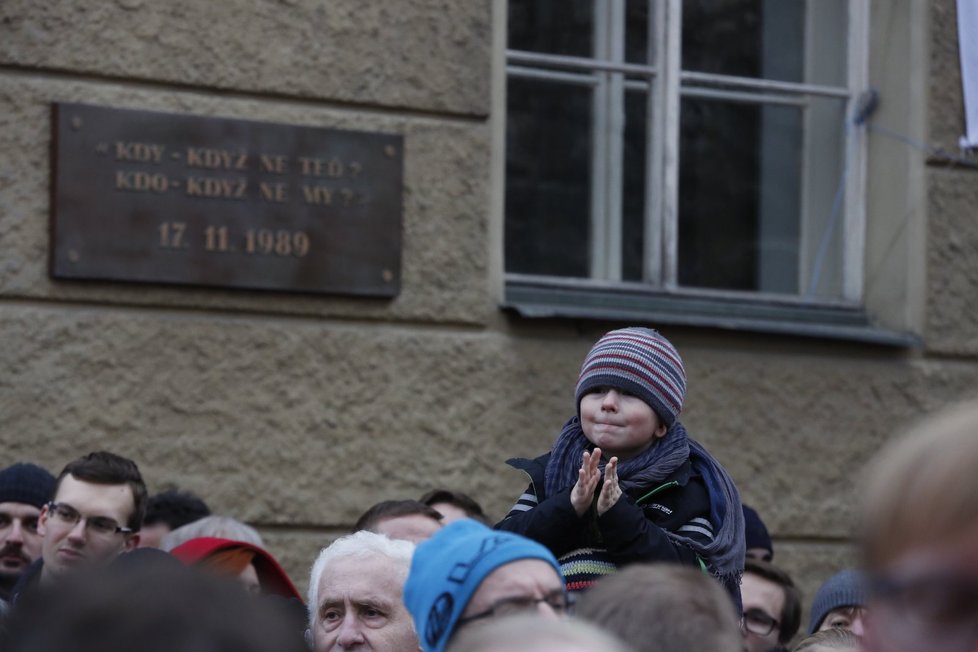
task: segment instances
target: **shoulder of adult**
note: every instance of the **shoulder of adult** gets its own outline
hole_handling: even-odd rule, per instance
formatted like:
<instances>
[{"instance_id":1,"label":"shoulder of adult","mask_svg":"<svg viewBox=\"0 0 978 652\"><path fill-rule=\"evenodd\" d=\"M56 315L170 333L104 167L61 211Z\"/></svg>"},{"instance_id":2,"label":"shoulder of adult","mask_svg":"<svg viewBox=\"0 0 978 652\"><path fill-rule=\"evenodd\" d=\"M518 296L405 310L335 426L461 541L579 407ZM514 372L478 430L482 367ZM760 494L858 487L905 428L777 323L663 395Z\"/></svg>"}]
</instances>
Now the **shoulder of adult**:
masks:
<instances>
[{"instance_id":1,"label":"shoulder of adult","mask_svg":"<svg viewBox=\"0 0 978 652\"><path fill-rule=\"evenodd\" d=\"M43 564L43 559L39 558L32 563L23 571L11 592L10 601L11 606L21 599L22 595L30 592L39 585Z\"/></svg>"}]
</instances>

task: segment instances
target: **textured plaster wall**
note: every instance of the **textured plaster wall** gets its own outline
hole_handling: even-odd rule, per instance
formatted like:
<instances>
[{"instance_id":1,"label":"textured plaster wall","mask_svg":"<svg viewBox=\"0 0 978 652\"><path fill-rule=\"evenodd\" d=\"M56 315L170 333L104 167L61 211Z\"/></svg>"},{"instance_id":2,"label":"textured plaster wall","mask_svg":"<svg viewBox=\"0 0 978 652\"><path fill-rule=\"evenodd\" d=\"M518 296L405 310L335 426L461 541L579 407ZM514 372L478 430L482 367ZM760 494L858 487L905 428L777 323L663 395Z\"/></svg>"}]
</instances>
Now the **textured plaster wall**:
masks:
<instances>
[{"instance_id":1,"label":"textured plaster wall","mask_svg":"<svg viewBox=\"0 0 978 652\"><path fill-rule=\"evenodd\" d=\"M530 322L500 315L492 297L489 245L502 228L490 214L490 2L191 2L32 2L9 0L0 5L0 369L0 463L32 458L57 471L65 462L93 448L110 448L138 460L153 491L170 482L201 493L214 508L256 524L301 587L316 550L347 529L360 511L379 499L415 496L437 484L469 491L500 517L523 487L521 475L503 466L505 457L543 453L574 408L571 396L579 362L595 338L616 323ZM55 282L47 276L49 192L50 102L61 101L404 134L403 293L392 301L98 283ZM828 342L698 329L665 329L685 358L691 385L684 422L731 470L746 500L762 512L777 540L777 560L794 573L809 597L822 577L856 560L851 543L859 470L879 447L913 419L976 392L975 276L974 172L931 166L925 177L927 215L915 215L927 228L926 274L906 274L906 281L926 288L925 348L910 352ZM958 89L953 0L931 2L929 122L936 143L955 141L961 129ZM899 266L889 257L874 282L883 283ZM896 289L886 308L898 313L903 290ZM914 256L913 239L900 243L900 256Z\"/></svg>"},{"instance_id":2,"label":"textured plaster wall","mask_svg":"<svg viewBox=\"0 0 978 652\"><path fill-rule=\"evenodd\" d=\"M486 256L487 130L483 123L456 119L394 115L383 112L351 111L263 98L228 98L202 92L152 88L6 72L0 67L0 228L6 247L0 270L0 294L25 298L269 312L323 316L471 323L484 321L488 307L485 294ZM75 102L306 125L404 134L403 240L402 293L391 303L256 293L155 289L138 286L63 283L49 280L44 262L48 245L50 102Z\"/></svg>"},{"instance_id":3,"label":"textured plaster wall","mask_svg":"<svg viewBox=\"0 0 978 652\"><path fill-rule=\"evenodd\" d=\"M520 348L482 330L494 313L487 282L490 37L490 2L166 2L14 2L0 4L0 357L6 370L0 383L2 462L33 458L57 471L69 460L98 447L129 455L139 462L152 491L170 483L200 492L214 508L258 525L301 586L315 551L349 526L363 508L384 497L417 495L436 481L464 486L499 503L510 488L495 487L494 462L469 440L491 441L490 425L501 420L491 387L520 373ZM47 272L50 177L50 107L52 102L79 102L117 107L400 134L404 136L402 293L391 301L122 284L53 281Z\"/></svg>"},{"instance_id":4,"label":"textured plaster wall","mask_svg":"<svg viewBox=\"0 0 978 652\"><path fill-rule=\"evenodd\" d=\"M927 329L928 348L936 354L972 359L978 354L978 275L974 263L978 249L978 226L975 215L978 197L978 155L969 154L972 168L956 166L934 156L929 166L928 195L929 241L927 263L928 282ZM942 0L934 4L931 14L931 49L929 109L930 141L934 147L958 155L957 140L964 132L964 114L957 35L956 3L951 0Z\"/></svg>"},{"instance_id":5,"label":"textured plaster wall","mask_svg":"<svg viewBox=\"0 0 978 652\"><path fill-rule=\"evenodd\" d=\"M110 0L94 3L83 0L59 0L39 3L28 0L6 0L0 8L0 62L26 70L46 70L93 77L206 88L215 91L232 91L393 108L486 116L488 99L489 3L446 0L390 2L287 0L175 0L163 3L146 0Z\"/></svg>"}]
</instances>

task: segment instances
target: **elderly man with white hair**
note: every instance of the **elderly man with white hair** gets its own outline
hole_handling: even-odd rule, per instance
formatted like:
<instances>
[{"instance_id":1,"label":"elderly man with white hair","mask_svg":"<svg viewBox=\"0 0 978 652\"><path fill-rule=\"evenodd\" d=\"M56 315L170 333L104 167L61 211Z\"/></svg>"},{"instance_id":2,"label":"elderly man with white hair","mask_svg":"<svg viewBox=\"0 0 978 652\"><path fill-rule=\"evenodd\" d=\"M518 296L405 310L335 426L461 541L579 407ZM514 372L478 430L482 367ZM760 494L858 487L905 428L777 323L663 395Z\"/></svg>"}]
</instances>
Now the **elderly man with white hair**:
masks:
<instances>
[{"instance_id":1,"label":"elderly man with white hair","mask_svg":"<svg viewBox=\"0 0 978 652\"><path fill-rule=\"evenodd\" d=\"M307 639L314 652L364 651L383 652L418 652L420 648L411 617L403 603L403 589L410 567L415 545L407 541L390 539L385 535L360 530L352 535L342 537L321 551L311 570L308 600L310 618Z\"/></svg>"}]
</instances>

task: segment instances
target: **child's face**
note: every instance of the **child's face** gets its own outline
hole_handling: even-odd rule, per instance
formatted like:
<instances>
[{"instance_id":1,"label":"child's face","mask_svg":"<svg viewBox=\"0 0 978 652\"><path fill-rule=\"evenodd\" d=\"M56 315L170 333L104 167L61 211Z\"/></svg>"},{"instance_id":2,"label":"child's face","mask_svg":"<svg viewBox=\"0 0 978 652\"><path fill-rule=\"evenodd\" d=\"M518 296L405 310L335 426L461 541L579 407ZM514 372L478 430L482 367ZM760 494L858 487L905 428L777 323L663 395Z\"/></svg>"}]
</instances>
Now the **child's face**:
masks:
<instances>
[{"instance_id":1,"label":"child's face","mask_svg":"<svg viewBox=\"0 0 978 652\"><path fill-rule=\"evenodd\" d=\"M601 448L604 457L616 456L621 460L627 459L641 453L653 445L655 441L665 435L667 429L650 406L640 399L615 388L604 387L594 389L582 397L580 404L581 426L586 438L596 446Z\"/></svg>"}]
</instances>

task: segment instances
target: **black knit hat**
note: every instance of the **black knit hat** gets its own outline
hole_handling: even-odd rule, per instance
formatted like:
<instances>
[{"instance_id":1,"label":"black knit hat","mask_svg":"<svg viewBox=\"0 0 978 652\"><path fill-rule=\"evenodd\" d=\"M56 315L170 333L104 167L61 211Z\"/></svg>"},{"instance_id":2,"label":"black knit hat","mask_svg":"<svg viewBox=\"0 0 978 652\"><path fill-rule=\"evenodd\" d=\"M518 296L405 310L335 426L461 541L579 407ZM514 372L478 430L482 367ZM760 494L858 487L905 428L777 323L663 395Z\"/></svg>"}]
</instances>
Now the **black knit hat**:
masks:
<instances>
[{"instance_id":1,"label":"black knit hat","mask_svg":"<svg viewBox=\"0 0 978 652\"><path fill-rule=\"evenodd\" d=\"M52 498L56 483L55 477L42 467L29 463L17 463L0 471L0 502L14 502L32 505L41 508Z\"/></svg>"},{"instance_id":2,"label":"black knit hat","mask_svg":"<svg viewBox=\"0 0 978 652\"><path fill-rule=\"evenodd\" d=\"M772 558L774 553L772 540L765 525L755 510L747 505L742 505L744 514L746 547L748 550L754 548L762 548L766 550L770 553Z\"/></svg>"}]
</instances>

